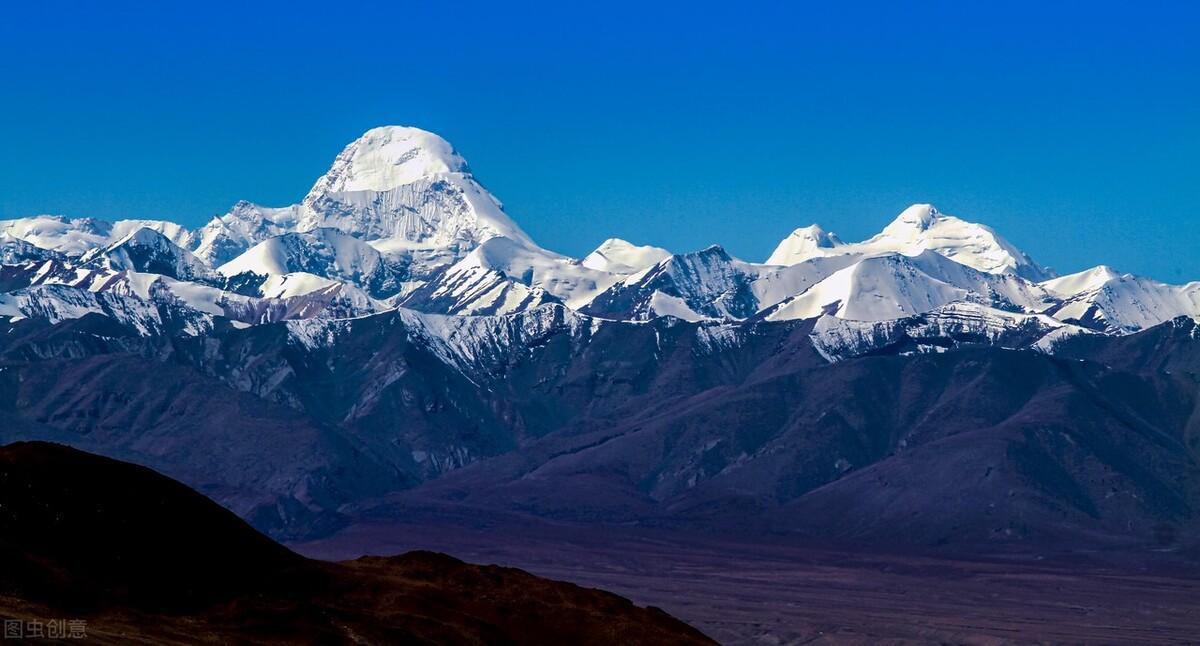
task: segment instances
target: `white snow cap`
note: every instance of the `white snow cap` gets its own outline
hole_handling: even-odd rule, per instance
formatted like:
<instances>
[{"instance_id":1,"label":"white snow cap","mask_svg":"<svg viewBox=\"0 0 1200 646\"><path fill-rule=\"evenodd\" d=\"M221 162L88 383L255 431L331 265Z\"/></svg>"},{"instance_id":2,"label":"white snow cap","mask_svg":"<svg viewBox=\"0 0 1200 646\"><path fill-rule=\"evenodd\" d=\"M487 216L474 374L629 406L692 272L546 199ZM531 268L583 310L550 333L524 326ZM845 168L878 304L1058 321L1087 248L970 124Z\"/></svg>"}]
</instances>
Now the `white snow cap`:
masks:
<instances>
[{"instance_id":1,"label":"white snow cap","mask_svg":"<svg viewBox=\"0 0 1200 646\"><path fill-rule=\"evenodd\" d=\"M1099 265L1091 269L1046 281L1042 283L1045 288L1060 296L1069 297L1099 289L1111 281L1120 279L1122 275L1107 265Z\"/></svg>"},{"instance_id":2,"label":"white snow cap","mask_svg":"<svg viewBox=\"0 0 1200 646\"><path fill-rule=\"evenodd\" d=\"M337 193L361 191L384 192L437 174L469 172L466 161L455 151L449 142L435 134L415 127L395 126L383 126L369 130L345 148L338 156L328 172L316 181L311 193Z\"/></svg>"},{"instance_id":3,"label":"white snow cap","mask_svg":"<svg viewBox=\"0 0 1200 646\"><path fill-rule=\"evenodd\" d=\"M600 271L621 274L631 274L651 266L671 256L670 252L662 248L651 246L639 246L618 238L610 238L604 242L595 250L581 261L582 266Z\"/></svg>"},{"instance_id":4,"label":"white snow cap","mask_svg":"<svg viewBox=\"0 0 1200 646\"><path fill-rule=\"evenodd\" d=\"M986 225L969 222L940 211L931 204L917 203L906 208L878 234L866 241L846 244L815 226L799 229L781 243L767 264L793 265L814 257L847 254L877 255L887 253L900 253L911 256L929 250L978 270L991 273L1012 273L1033 281L1047 280L1055 274L1037 265L1025 254Z\"/></svg>"},{"instance_id":5,"label":"white snow cap","mask_svg":"<svg viewBox=\"0 0 1200 646\"><path fill-rule=\"evenodd\" d=\"M947 216L939 212L933 204L914 204L904 209L883 231L898 234L911 230L924 231L930 228L936 221L953 216Z\"/></svg>"},{"instance_id":6,"label":"white snow cap","mask_svg":"<svg viewBox=\"0 0 1200 646\"><path fill-rule=\"evenodd\" d=\"M880 234L861 244L881 250L898 251L907 255L914 255L928 249L976 269L991 273L1014 273L1030 280L1043 280L1053 277L1052 273L1036 264L1025 254L986 225L969 222L941 212L931 204L913 204L900 213Z\"/></svg>"},{"instance_id":7,"label":"white snow cap","mask_svg":"<svg viewBox=\"0 0 1200 646\"><path fill-rule=\"evenodd\" d=\"M818 223L806 227L798 228L779 244L766 263L770 265L791 265L810 258L828 255L826 251L844 245L837 235L826 231Z\"/></svg>"}]
</instances>

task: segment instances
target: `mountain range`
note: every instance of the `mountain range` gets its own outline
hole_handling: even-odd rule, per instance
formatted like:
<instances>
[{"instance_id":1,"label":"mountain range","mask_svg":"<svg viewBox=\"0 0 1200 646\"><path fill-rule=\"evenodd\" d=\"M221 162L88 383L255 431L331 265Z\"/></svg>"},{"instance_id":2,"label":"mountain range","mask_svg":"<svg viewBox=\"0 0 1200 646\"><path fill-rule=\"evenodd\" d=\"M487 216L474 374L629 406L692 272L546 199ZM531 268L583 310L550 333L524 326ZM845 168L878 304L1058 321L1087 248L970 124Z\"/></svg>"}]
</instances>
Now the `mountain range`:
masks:
<instances>
[{"instance_id":1,"label":"mountain range","mask_svg":"<svg viewBox=\"0 0 1200 646\"><path fill-rule=\"evenodd\" d=\"M798 228L762 263L739 260L718 245L685 254L611 238L581 260L546 250L524 233L446 140L417 128L372 128L345 148L299 203L281 208L243 202L195 231L170 222L38 216L0 222L0 440L50 439L156 468L193 486L280 540L300 540L333 534L359 521L428 506L523 514L561 521L767 532L818 539L919 544L1185 545L1199 520L1198 444L1200 283L1170 285L1100 267L1063 277L1038 263L990 228L914 203L869 240L849 243L816 225Z\"/></svg>"}]
</instances>

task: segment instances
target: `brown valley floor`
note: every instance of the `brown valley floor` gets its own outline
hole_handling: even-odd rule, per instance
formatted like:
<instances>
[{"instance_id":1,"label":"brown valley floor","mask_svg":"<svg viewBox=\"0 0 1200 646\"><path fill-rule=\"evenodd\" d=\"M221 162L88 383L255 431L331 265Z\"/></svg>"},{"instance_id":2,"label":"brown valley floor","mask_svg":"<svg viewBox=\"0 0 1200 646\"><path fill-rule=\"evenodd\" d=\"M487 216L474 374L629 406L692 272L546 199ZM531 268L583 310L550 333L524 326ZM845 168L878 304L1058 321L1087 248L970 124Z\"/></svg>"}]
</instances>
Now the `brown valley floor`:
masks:
<instances>
[{"instance_id":1,"label":"brown valley floor","mask_svg":"<svg viewBox=\"0 0 1200 646\"><path fill-rule=\"evenodd\" d=\"M1200 640L1200 577L1194 567L1174 564L1156 554L1150 562L1097 555L1003 556L964 558L837 551L626 529L602 530L543 524L522 526L452 521L440 524L425 521L408 525L360 525L327 540L296 546L304 554L329 558L349 558L369 544L386 553L420 548L441 550L470 561L518 566L539 575L612 590L638 603L659 606L725 644L877 643L1110 643L1183 644Z\"/></svg>"}]
</instances>

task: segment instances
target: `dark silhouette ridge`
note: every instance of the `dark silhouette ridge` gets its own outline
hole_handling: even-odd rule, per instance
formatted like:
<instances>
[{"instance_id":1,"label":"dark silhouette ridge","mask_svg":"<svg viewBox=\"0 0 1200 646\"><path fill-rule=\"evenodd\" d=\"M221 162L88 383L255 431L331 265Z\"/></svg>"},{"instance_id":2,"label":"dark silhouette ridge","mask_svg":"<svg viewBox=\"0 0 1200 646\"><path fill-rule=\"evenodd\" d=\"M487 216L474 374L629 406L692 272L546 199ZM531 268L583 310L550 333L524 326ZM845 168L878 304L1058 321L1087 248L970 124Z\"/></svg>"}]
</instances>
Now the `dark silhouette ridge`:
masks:
<instances>
[{"instance_id":1,"label":"dark silhouette ridge","mask_svg":"<svg viewBox=\"0 0 1200 646\"><path fill-rule=\"evenodd\" d=\"M616 594L543 579L517 569L474 565L434 552L415 552L394 557L369 557L339 564L309 560L272 541L223 508L177 482L145 468L46 442L20 442L0 448L0 610L5 617L86 616L90 640L102 643L186 643L202 640L244 643L517 643L712 643L700 633L655 608L640 608Z\"/></svg>"}]
</instances>

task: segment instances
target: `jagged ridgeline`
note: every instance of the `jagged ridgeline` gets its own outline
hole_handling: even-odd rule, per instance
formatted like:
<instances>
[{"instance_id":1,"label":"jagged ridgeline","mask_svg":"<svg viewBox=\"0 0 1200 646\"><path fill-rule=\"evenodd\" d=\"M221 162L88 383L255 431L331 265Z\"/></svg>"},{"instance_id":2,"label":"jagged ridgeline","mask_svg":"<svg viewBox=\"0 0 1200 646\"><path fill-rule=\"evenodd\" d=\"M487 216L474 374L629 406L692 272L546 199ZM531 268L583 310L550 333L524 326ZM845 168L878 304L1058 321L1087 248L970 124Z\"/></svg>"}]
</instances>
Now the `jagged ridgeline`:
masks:
<instances>
[{"instance_id":1,"label":"jagged ridgeline","mask_svg":"<svg viewBox=\"0 0 1200 646\"><path fill-rule=\"evenodd\" d=\"M345 525L383 496L401 495L571 519L778 526L786 530L884 535L890 514L926 510L910 537L1102 536L1118 531L1187 525L1197 504L1192 407L1196 396L1192 317L1200 313L1200 284L1173 286L1100 267L1060 278L988 228L916 203L872 237L852 244L815 225L797 229L762 263L740 260L718 246L684 254L610 238L582 260L547 251L523 232L445 139L415 128L382 126L350 143L298 204L273 208L242 202L196 231L169 222L37 216L0 223L0 439L53 439L153 466L198 488L274 535L288 539L326 534ZM814 528L803 520L835 508L862 511ZM871 487L875 477L907 485L886 496ZM950 532L948 518L976 519L971 531ZM999 504L1006 513L974 514Z\"/></svg>"},{"instance_id":2,"label":"jagged ridgeline","mask_svg":"<svg viewBox=\"0 0 1200 646\"><path fill-rule=\"evenodd\" d=\"M1102 267L1059 279L988 227L947 215L928 205L912 205L870 240L851 244L815 225L795 230L763 264L735 259L718 246L683 254L611 238L584 259L569 258L536 245L473 176L465 160L442 138L416 128L384 127L371 130L345 148L299 204L277 208L242 202L194 232L171 222L38 216L0 222L1 315L58 321L90 311L109 314L119 308L148 328L174 320L184 332L208 329L217 316L244 325L283 320L359 316L401 307L429 313L456 315L511 314L555 302L606 319L641 321L667 315L690 321L737 321L758 317L772 320L814 318L825 314L852 321L888 321L931 312L948 305L975 307L981 319L1029 325L1024 316L1041 316L1098 333L1128 333L1200 311L1200 286L1169 286Z\"/></svg>"}]
</instances>

